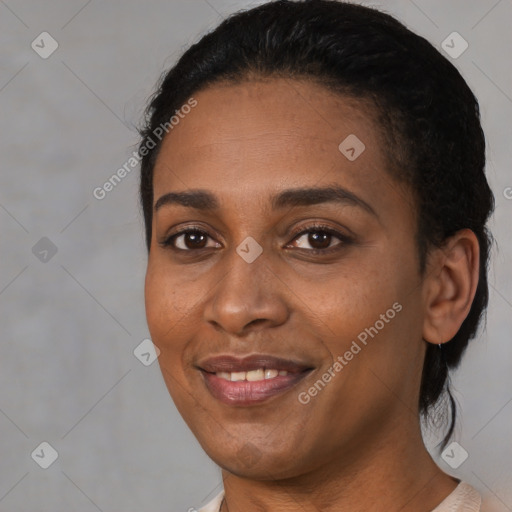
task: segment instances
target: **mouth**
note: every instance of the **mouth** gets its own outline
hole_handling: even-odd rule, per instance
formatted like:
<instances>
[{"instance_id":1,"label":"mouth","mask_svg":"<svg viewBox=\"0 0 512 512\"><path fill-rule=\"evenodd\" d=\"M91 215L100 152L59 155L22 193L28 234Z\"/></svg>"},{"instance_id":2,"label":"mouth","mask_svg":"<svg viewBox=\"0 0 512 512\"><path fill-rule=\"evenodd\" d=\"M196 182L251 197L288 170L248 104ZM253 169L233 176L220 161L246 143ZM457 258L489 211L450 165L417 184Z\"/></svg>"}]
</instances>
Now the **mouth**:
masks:
<instances>
[{"instance_id":1,"label":"mouth","mask_svg":"<svg viewBox=\"0 0 512 512\"><path fill-rule=\"evenodd\" d=\"M209 358L199 363L196 367L200 370L207 388L213 397L225 404L236 406L248 406L258 404L278 395L285 393L308 375L314 369L311 365L267 355L256 354L243 358L228 355Z\"/></svg>"}]
</instances>

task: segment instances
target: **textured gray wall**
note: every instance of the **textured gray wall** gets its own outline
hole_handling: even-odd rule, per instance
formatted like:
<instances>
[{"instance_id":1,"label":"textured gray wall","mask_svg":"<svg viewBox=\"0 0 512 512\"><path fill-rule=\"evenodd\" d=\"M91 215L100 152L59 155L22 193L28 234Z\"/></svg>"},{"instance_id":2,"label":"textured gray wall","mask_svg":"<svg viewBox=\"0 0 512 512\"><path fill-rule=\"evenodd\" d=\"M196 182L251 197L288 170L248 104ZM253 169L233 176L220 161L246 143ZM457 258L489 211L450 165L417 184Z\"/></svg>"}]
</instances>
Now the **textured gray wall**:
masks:
<instances>
[{"instance_id":1,"label":"textured gray wall","mask_svg":"<svg viewBox=\"0 0 512 512\"><path fill-rule=\"evenodd\" d=\"M136 130L145 102L161 72L172 64L182 49L233 11L262 2L215 0L88 0L0 0L0 167L0 511L185 511L207 501L220 490L220 470L207 458L175 410L156 364L144 367L132 351L148 334L144 313L143 284L146 257L137 198L137 168L101 201L92 192L129 159L137 141ZM510 221L512 212L511 133L512 94L510 65L512 4L510 0L397 0L376 3L438 46L455 30L470 44L466 51L454 60L481 102L484 127L488 140L488 175L498 203L492 226L499 243L491 268L491 295L487 329L471 346L453 382L463 413L455 439L470 455L457 470L438 459L443 469L470 482L494 502L496 510L512 510L511 436L512 412L511 361L512 275ZM47 470L38 465L51 462L51 449L39 443L48 442L59 455ZM54 44L45 31L59 44L55 52L47 56Z\"/></svg>"}]
</instances>

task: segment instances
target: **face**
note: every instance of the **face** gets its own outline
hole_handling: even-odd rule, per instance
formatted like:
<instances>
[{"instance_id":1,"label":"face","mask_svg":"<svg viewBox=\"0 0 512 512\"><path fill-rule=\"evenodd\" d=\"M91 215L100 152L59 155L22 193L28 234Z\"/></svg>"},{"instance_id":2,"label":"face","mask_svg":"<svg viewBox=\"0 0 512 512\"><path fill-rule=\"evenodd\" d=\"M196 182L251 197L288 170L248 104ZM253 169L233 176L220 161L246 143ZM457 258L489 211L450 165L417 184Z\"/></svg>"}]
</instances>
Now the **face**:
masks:
<instances>
[{"instance_id":1,"label":"face","mask_svg":"<svg viewBox=\"0 0 512 512\"><path fill-rule=\"evenodd\" d=\"M330 464L339 464L393 436L416 412L424 352L421 280L415 241L416 223L410 192L391 177L387 169L386 145L368 107L309 82L274 79L230 85L215 85L193 96L198 104L166 135L155 166L152 238L146 277L146 313L152 340L160 350L159 363L169 391L178 410L208 455L220 466L236 474L258 479L293 477Z\"/></svg>"}]
</instances>

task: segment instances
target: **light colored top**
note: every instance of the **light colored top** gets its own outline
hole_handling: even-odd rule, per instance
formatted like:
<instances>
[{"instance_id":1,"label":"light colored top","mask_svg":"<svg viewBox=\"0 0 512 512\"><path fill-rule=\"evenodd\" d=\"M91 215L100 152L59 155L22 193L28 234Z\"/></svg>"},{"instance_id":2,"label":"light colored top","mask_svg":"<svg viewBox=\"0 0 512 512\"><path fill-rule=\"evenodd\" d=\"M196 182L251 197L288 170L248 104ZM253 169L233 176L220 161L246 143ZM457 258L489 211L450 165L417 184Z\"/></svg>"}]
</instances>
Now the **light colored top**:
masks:
<instances>
[{"instance_id":1,"label":"light colored top","mask_svg":"<svg viewBox=\"0 0 512 512\"><path fill-rule=\"evenodd\" d=\"M430 512L480 512L481 508L481 496L474 488L465 482L461 481L457 487L434 509ZM221 503L224 495L224 491L221 491L216 497L198 511L199 512L219 512Z\"/></svg>"}]
</instances>

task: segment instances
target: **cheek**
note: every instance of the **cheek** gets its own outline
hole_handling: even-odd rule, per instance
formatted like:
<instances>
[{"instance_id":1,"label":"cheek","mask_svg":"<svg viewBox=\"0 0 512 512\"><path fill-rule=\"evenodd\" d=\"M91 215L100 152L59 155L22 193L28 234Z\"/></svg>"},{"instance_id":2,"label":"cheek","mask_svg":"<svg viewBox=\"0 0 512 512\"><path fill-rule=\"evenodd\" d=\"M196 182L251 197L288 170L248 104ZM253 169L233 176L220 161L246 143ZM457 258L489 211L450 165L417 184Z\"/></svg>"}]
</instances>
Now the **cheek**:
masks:
<instances>
[{"instance_id":1,"label":"cheek","mask_svg":"<svg viewBox=\"0 0 512 512\"><path fill-rule=\"evenodd\" d=\"M416 381L421 372L422 355L421 335L420 288L414 285L416 275L414 265L391 258L387 261L381 260L379 265L360 266L358 271L348 276L341 277L337 284L340 290L333 295L331 303L325 299L320 303L323 309L317 311L326 325L322 331L333 341L327 346L334 360L339 356L343 357L341 372L346 379L339 379L333 389L338 386L356 391L375 404L393 400L393 396L400 396L408 403L411 394L416 388ZM353 403L344 405L346 410L354 407Z\"/></svg>"},{"instance_id":2,"label":"cheek","mask_svg":"<svg viewBox=\"0 0 512 512\"><path fill-rule=\"evenodd\" d=\"M183 279L184 271L178 267L170 265L168 260L165 255L156 250L150 257L148 263L145 280L145 300L146 310L151 319L168 322L173 318L182 316L191 309L189 302L193 302L201 295L194 295L194 279Z\"/></svg>"},{"instance_id":3,"label":"cheek","mask_svg":"<svg viewBox=\"0 0 512 512\"><path fill-rule=\"evenodd\" d=\"M185 319L188 308L187 299L188 295L178 291L171 274L163 270L162 266L150 260L148 264L145 281L145 304L147 323L154 343L162 350L166 349L166 345L169 345L169 339L174 339L176 334L179 332L178 325ZM172 342L171 347L177 344Z\"/></svg>"},{"instance_id":4,"label":"cheek","mask_svg":"<svg viewBox=\"0 0 512 512\"><path fill-rule=\"evenodd\" d=\"M398 298L399 288L394 275L395 270L382 261L377 265L370 261L359 260L351 262L346 261L343 269L334 270L330 278L312 283L303 281L300 285L297 295L304 297L304 302L309 306L303 310L312 312L312 319L317 317L317 323L324 326L322 330L341 339L354 336L365 327L374 323L378 319L380 314L385 313Z\"/></svg>"},{"instance_id":5,"label":"cheek","mask_svg":"<svg viewBox=\"0 0 512 512\"><path fill-rule=\"evenodd\" d=\"M204 305L205 284L204 279L198 279L184 278L184 273L177 268L173 268L156 253L148 263L145 282L145 303L147 323L153 343L160 349L160 355L158 359L163 375L173 399L178 399L177 395L184 386L188 386L186 376L187 368L190 363L191 350L194 345L190 342L196 335L201 322Z\"/></svg>"},{"instance_id":6,"label":"cheek","mask_svg":"<svg viewBox=\"0 0 512 512\"><path fill-rule=\"evenodd\" d=\"M186 299L188 295L178 291L170 274L150 260L146 273L145 286L145 303L147 323L153 343L159 348L160 352L158 359L160 369L168 390L175 404L182 414L186 412L188 392L183 395L183 388L187 386L181 359L186 346L187 332L187 312L190 313Z\"/></svg>"},{"instance_id":7,"label":"cheek","mask_svg":"<svg viewBox=\"0 0 512 512\"><path fill-rule=\"evenodd\" d=\"M417 310L418 294L414 292L413 284L416 280L414 258L405 259L389 250L386 255L379 251L374 254L368 251L367 255L346 259L343 268L332 272L329 278L315 283L301 282L296 294L304 299L308 307L301 306L309 324L315 329L314 335L320 339L333 361L339 356L344 356L348 351L357 352L355 356L349 353L350 367L343 370L343 374L350 374L352 379L366 378L359 374L369 367L387 375L391 381L404 363L403 357L397 357L397 353L415 358L418 346L410 341L418 337L418 314Z\"/></svg>"},{"instance_id":8,"label":"cheek","mask_svg":"<svg viewBox=\"0 0 512 512\"><path fill-rule=\"evenodd\" d=\"M148 262L148 267L146 272L145 285L145 307L148 326L154 342L156 343L156 334L158 333L166 319L162 312L166 311L166 307L168 300L169 291L165 290L165 286L162 286L162 280L158 278L157 272L155 272L154 265Z\"/></svg>"}]
</instances>

